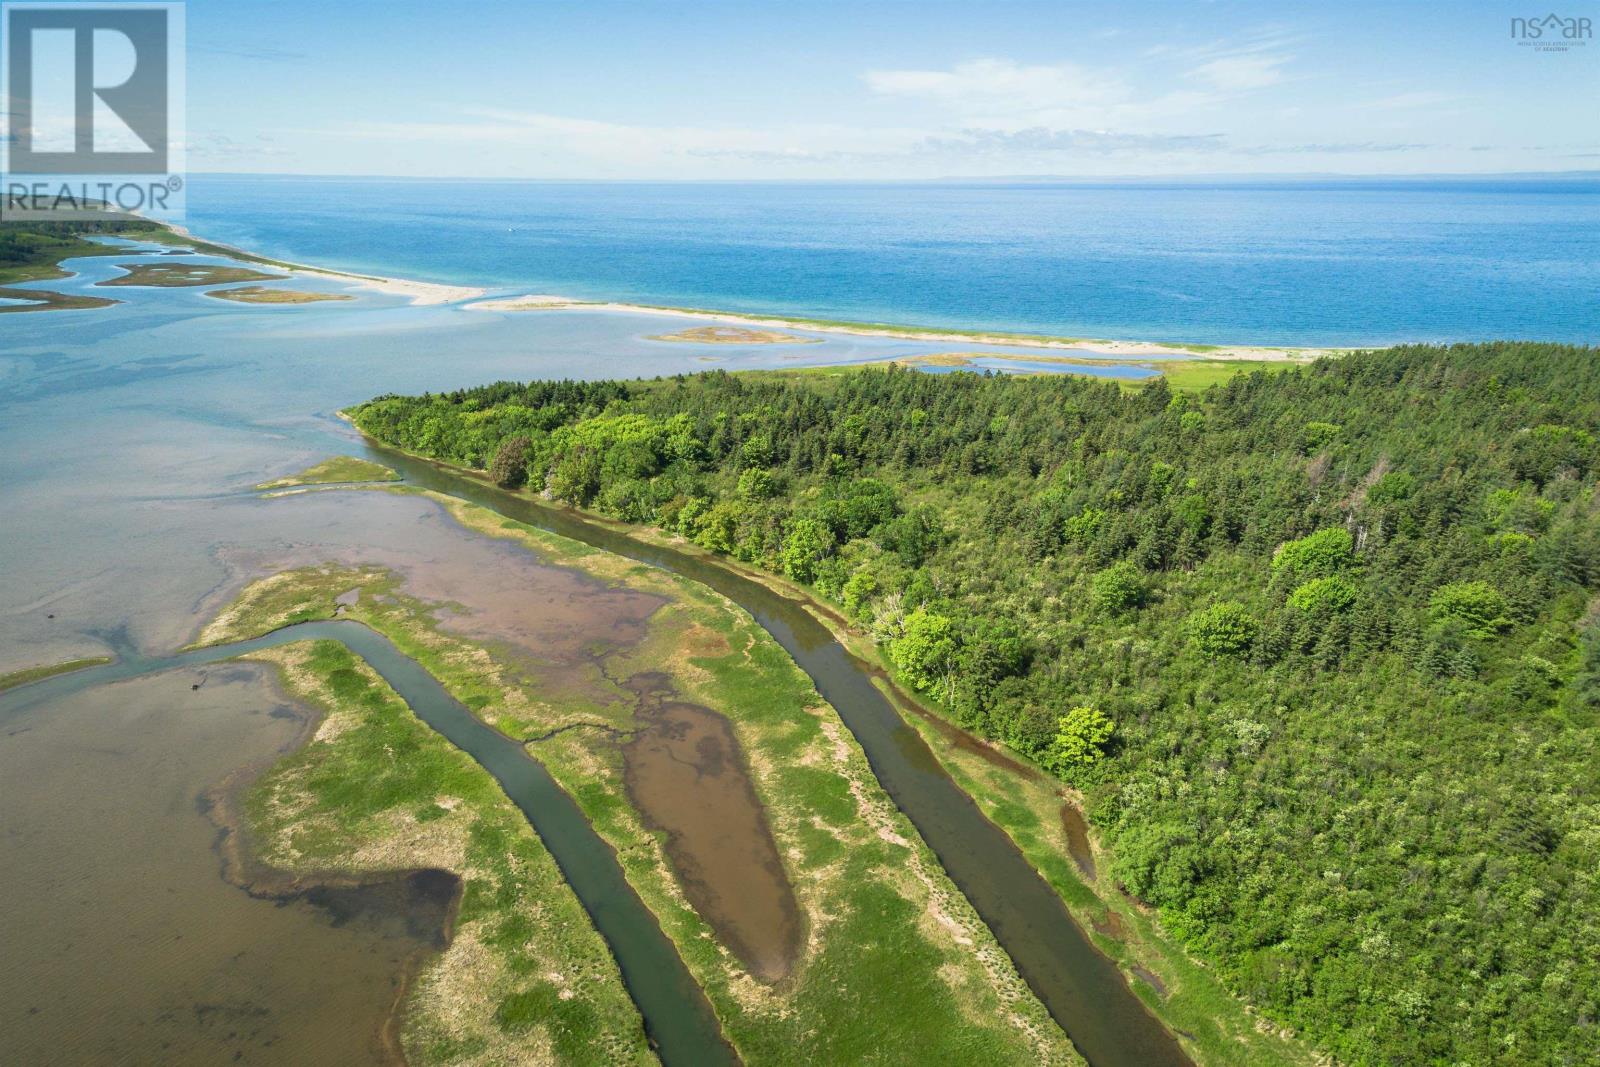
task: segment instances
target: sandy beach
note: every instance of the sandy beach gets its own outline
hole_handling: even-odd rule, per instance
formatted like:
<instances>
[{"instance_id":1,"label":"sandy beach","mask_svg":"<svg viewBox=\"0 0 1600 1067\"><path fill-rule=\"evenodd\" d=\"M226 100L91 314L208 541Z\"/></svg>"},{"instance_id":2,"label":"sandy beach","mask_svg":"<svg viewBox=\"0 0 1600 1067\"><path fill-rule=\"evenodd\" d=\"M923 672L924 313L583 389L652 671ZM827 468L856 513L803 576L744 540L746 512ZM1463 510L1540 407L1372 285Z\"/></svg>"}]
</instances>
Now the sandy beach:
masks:
<instances>
[{"instance_id":1,"label":"sandy beach","mask_svg":"<svg viewBox=\"0 0 1600 1067\"><path fill-rule=\"evenodd\" d=\"M590 302L549 294L526 294L473 301L462 306L465 311L510 312L576 310L678 317L702 321L801 330L814 333L842 334L959 344L987 344L1081 352L1134 359L1152 359L1202 356L1207 359L1296 362L1308 361L1343 350L1237 345L1186 345L1179 343L1051 337L980 332L945 331L904 326L819 322L798 318L641 305L618 302Z\"/></svg>"},{"instance_id":2,"label":"sandy beach","mask_svg":"<svg viewBox=\"0 0 1600 1067\"><path fill-rule=\"evenodd\" d=\"M321 275L352 281L362 288L408 298L412 305L432 305L452 303L484 296L484 289L385 277L372 277L347 274L335 271L301 267L293 267L294 273Z\"/></svg>"},{"instance_id":3,"label":"sandy beach","mask_svg":"<svg viewBox=\"0 0 1600 1067\"><path fill-rule=\"evenodd\" d=\"M488 289L361 274L268 259L242 249L203 238L180 226L168 225L173 233L196 243L198 252L210 249L299 274L335 278L363 288L406 298L415 306L459 303L466 312L514 312L575 310L674 317L706 322L798 330L814 333L867 336L942 343L998 345L1086 353L1100 357L1135 359L1194 358L1280 362L1304 362L1344 350L1250 345L1202 345L1166 342L1073 338L999 332L945 330L898 325L820 321L779 316L633 304L613 301L585 301L556 294L534 293L484 298Z\"/></svg>"},{"instance_id":4,"label":"sandy beach","mask_svg":"<svg viewBox=\"0 0 1600 1067\"><path fill-rule=\"evenodd\" d=\"M406 279L358 274L331 269L268 259L246 250L204 238L179 225L166 224L174 234L195 243L197 253L212 249L251 261L269 264L297 275L322 276L355 283L358 287L406 298L414 305L437 305L475 299L484 296L487 290L476 287L457 286Z\"/></svg>"}]
</instances>

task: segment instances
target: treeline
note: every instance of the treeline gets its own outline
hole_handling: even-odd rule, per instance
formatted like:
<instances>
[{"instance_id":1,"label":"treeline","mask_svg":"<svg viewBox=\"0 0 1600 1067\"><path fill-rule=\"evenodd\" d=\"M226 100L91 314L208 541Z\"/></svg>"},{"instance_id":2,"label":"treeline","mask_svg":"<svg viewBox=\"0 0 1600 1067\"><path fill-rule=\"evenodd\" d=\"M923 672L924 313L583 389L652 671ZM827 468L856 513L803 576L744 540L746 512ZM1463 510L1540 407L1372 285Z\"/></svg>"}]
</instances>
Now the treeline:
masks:
<instances>
[{"instance_id":1,"label":"treeline","mask_svg":"<svg viewBox=\"0 0 1600 1067\"><path fill-rule=\"evenodd\" d=\"M895 368L837 375L700 375L647 382L535 382L368 402L353 413L373 437L632 522L650 523L809 585L875 631L901 675L971 728L1039 760L1084 790L1120 881L1241 994L1348 1063L1592 1063L1600 1044L1600 603L1599 368L1593 348L1504 343L1453 347L1409 346L1235 378L1200 397L1172 394L1160 378L1134 393L1086 378L931 375Z\"/></svg>"},{"instance_id":2,"label":"treeline","mask_svg":"<svg viewBox=\"0 0 1600 1067\"><path fill-rule=\"evenodd\" d=\"M43 222L0 222L0 269L17 268L53 264L63 257L83 254L88 242L83 241L84 236L98 234L130 234L161 229L157 223L122 220L85 220L75 221ZM98 246L89 246L89 251L102 251Z\"/></svg>"}]
</instances>

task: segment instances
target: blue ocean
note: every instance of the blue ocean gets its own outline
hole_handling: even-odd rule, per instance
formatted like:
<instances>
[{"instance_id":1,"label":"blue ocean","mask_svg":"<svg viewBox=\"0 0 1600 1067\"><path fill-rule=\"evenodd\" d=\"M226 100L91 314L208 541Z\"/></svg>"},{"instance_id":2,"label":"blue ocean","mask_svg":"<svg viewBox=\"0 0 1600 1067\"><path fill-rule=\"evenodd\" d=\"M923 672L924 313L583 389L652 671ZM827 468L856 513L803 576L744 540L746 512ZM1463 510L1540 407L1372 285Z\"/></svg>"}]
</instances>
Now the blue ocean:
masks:
<instances>
[{"instance_id":1,"label":"blue ocean","mask_svg":"<svg viewBox=\"0 0 1600 1067\"><path fill-rule=\"evenodd\" d=\"M385 275L642 303L906 324L1174 342L1334 346L1499 338L1600 342L1600 179L1299 181L1243 183L591 183L196 177L190 185L187 224L200 235L281 258Z\"/></svg>"}]
</instances>

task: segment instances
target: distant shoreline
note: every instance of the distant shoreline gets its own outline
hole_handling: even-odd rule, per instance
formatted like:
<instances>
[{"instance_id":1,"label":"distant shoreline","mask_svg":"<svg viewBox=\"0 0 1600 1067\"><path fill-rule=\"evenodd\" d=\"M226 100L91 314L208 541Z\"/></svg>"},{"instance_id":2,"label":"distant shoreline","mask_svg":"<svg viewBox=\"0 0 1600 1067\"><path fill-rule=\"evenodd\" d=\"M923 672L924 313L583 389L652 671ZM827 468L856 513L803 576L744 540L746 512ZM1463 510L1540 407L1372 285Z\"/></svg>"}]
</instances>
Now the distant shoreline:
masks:
<instances>
[{"instance_id":1,"label":"distant shoreline","mask_svg":"<svg viewBox=\"0 0 1600 1067\"><path fill-rule=\"evenodd\" d=\"M266 258L234 246L208 240L177 224L164 223L170 233L195 245L197 252L211 252L252 262L267 264L294 272L355 281L362 287L409 298L413 305L434 305L474 299L487 295L488 290L476 287L456 286L382 276L362 274Z\"/></svg>"},{"instance_id":2,"label":"distant shoreline","mask_svg":"<svg viewBox=\"0 0 1600 1067\"><path fill-rule=\"evenodd\" d=\"M1248 345L1214 345L1084 338L994 331L855 322L760 313L748 313L607 301L581 301L547 293L479 300L463 305L463 310L513 312L573 310L661 315L767 327L911 340L1094 352L1099 355L1147 359L1202 357L1215 360L1244 360L1266 362L1307 362L1326 355L1341 354L1349 349Z\"/></svg>"},{"instance_id":3,"label":"distant shoreline","mask_svg":"<svg viewBox=\"0 0 1600 1067\"><path fill-rule=\"evenodd\" d=\"M1201 357L1209 360L1271 362L1307 362L1323 356L1341 354L1350 348L1251 345L1216 345L1140 340L1117 340L881 323L868 323L763 313L751 313L610 301L587 301L549 293L490 297L488 289L357 273L266 258L240 248L204 239L181 226L166 223L171 234L195 244L197 252L208 251L295 272L354 281L365 288L409 298L412 305L460 304L462 310L479 312L576 311L659 315L753 326L799 329L814 332L957 344L977 344L1085 352L1103 356L1134 359L1175 359Z\"/></svg>"}]
</instances>

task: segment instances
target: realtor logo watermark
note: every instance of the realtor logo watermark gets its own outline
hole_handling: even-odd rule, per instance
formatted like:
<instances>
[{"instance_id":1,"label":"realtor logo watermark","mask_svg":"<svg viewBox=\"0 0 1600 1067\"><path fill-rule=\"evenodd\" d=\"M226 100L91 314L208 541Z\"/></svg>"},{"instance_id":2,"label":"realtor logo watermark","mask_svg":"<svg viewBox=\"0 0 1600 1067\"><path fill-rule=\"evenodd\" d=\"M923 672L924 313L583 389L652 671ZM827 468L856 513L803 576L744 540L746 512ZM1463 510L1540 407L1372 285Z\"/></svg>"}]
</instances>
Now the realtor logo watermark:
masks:
<instances>
[{"instance_id":1,"label":"realtor logo watermark","mask_svg":"<svg viewBox=\"0 0 1600 1067\"><path fill-rule=\"evenodd\" d=\"M6 3L0 4L0 39L6 122L0 166L0 220L57 220L85 214L181 218L184 204L184 12L182 3Z\"/></svg>"},{"instance_id":2,"label":"realtor logo watermark","mask_svg":"<svg viewBox=\"0 0 1600 1067\"><path fill-rule=\"evenodd\" d=\"M1519 46L1542 52L1564 52L1583 47L1593 38L1593 20L1588 17L1565 17L1552 13L1542 16L1510 18L1510 36Z\"/></svg>"}]
</instances>

